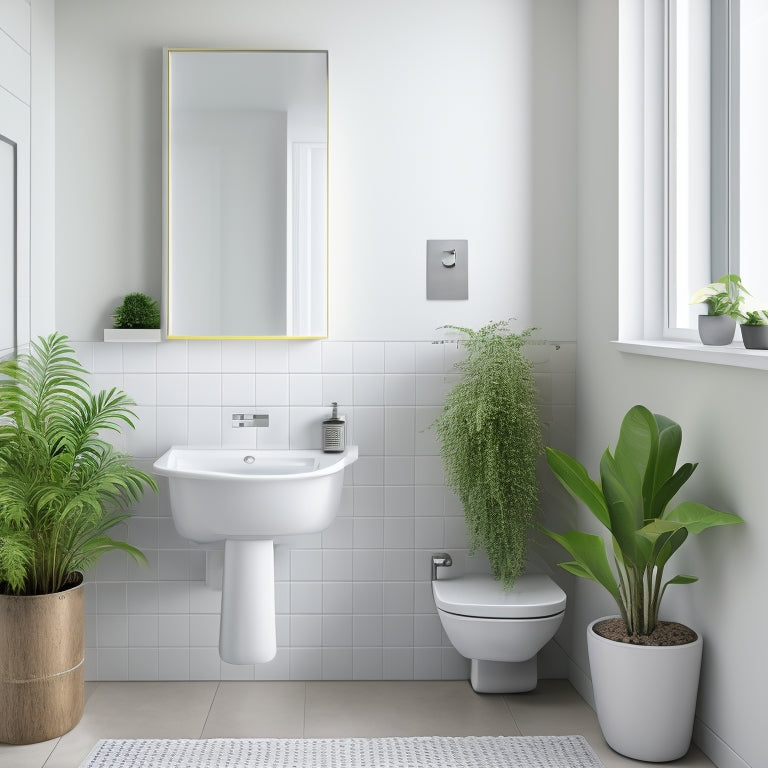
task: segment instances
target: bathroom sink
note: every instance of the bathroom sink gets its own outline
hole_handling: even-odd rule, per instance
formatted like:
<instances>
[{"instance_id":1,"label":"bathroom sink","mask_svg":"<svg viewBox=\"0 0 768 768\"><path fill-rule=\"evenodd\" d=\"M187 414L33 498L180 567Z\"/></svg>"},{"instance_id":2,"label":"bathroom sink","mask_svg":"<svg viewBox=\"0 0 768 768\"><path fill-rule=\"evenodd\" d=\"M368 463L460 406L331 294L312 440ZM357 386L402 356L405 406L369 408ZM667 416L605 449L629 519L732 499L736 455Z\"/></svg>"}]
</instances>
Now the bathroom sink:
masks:
<instances>
[{"instance_id":1,"label":"bathroom sink","mask_svg":"<svg viewBox=\"0 0 768 768\"><path fill-rule=\"evenodd\" d=\"M224 541L224 566L219 648L221 659L232 664L266 663L276 655L274 565L274 538L289 539L293 535L319 532L328 527L336 516L342 492L344 469L358 458L357 445L338 453L327 453L317 450L260 450L186 447L174 446L154 463L155 473L168 477L171 511L175 526L182 536L202 544Z\"/></svg>"},{"instance_id":2,"label":"bathroom sink","mask_svg":"<svg viewBox=\"0 0 768 768\"><path fill-rule=\"evenodd\" d=\"M334 520L339 504L345 467L357 459L357 446L351 446L339 453L327 453L317 450L260 450L174 446L154 463L156 473L168 477L172 517L180 534L200 544L230 539L272 539L279 536L320 532Z\"/></svg>"}]
</instances>

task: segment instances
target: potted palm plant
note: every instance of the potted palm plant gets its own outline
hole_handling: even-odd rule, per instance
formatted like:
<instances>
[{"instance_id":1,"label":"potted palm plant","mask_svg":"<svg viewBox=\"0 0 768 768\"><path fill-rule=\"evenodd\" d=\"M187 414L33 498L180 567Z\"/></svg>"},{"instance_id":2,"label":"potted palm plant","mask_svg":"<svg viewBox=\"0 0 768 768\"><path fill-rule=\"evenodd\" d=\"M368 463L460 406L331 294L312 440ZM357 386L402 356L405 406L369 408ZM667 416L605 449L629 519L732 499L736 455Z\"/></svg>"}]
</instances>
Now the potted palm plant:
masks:
<instances>
[{"instance_id":1,"label":"potted palm plant","mask_svg":"<svg viewBox=\"0 0 768 768\"><path fill-rule=\"evenodd\" d=\"M104 553L118 548L144 564L144 555L131 544L111 538L107 532L127 518L126 507L141 498L146 485L156 490L154 479L131 465L128 456L119 452L102 438L104 431L133 426L132 400L118 389L92 394L86 380L87 374L60 333L31 343L29 353L0 363L0 742L23 744L51 739L73 728L82 715L84 699L83 667L84 645L83 575Z\"/></svg>"},{"instance_id":2,"label":"potted palm plant","mask_svg":"<svg viewBox=\"0 0 768 768\"><path fill-rule=\"evenodd\" d=\"M703 303L707 305L707 315L699 315L698 322L699 335L703 344L708 345L723 346L731 343L735 333L736 323L744 319L740 308L744 298L743 294L750 295L742 283L740 277L735 274L727 274L696 292L690 299L690 304Z\"/></svg>"},{"instance_id":3,"label":"potted palm plant","mask_svg":"<svg viewBox=\"0 0 768 768\"><path fill-rule=\"evenodd\" d=\"M537 460L543 451L532 362L521 351L534 329L528 329L519 334L510 332L506 320L489 324L477 330L452 326L445 327L465 334L461 341L468 354L455 366L463 376L446 397L442 411L435 424L445 471L446 484L456 492L464 508L470 552L482 549L486 552L495 578L511 587L525 566L530 529L538 506Z\"/></svg>"},{"instance_id":4,"label":"potted palm plant","mask_svg":"<svg viewBox=\"0 0 768 768\"><path fill-rule=\"evenodd\" d=\"M659 621L659 606L668 586L696 582L693 576L677 575L665 582L664 570L672 556L689 537L711 527L744 522L738 516L687 500L670 508L671 501L698 466L690 462L675 468L683 435L679 424L638 404L624 416L614 454L606 449L600 462L600 482L591 479L578 460L547 446L547 460L554 474L571 496L584 503L608 533L608 542L600 535L574 530L562 534L546 530L574 558L560 566L575 575L596 581L610 593L619 608L619 616L593 621L587 629L588 650L597 714L606 741L617 752L636 759L659 762L677 759L687 752L691 739L699 677L702 641L695 631L679 623Z\"/></svg>"},{"instance_id":5,"label":"potted palm plant","mask_svg":"<svg viewBox=\"0 0 768 768\"><path fill-rule=\"evenodd\" d=\"M741 326L742 339L746 349L768 349L768 310L755 310L753 311L747 311Z\"/></svg>"}]
</instances>

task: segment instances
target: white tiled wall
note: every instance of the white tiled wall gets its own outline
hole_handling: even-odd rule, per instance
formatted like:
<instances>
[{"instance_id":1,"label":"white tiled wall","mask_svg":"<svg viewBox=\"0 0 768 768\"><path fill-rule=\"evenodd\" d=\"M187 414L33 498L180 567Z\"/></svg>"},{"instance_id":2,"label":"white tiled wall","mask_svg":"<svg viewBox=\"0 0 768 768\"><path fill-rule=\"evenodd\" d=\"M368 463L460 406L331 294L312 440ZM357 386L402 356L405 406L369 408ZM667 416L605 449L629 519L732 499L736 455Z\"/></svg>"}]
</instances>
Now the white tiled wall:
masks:
<instances>
[{"instance_id":1,"label":"white tiled wall","mask_svg":"<svg viewBox=\"0 0 768 768\"><path fill-rule=\"evenodd\" d=\"M359 446L360 458L347 473L341 508L335 522L321 534L297 537L290 548L279 544L275 550L278 654L270 664L236 667L219 660L217 645L221 592L206 586L206 554L212 565L221 553L189 543L176 533L169 511L167 489L161 480L159 496L148 492L119 535L145 551L151 568L140 568L119 551L106 555L88 576L86 675L91 680L213 679L419 679L468 677L468 662L456 653L442 632L430 591L430 553L445 550L451 552L457 569L487 570L483 555L468 559L462 510L454 495L444 487L441 459L431 426L454 379L453 365L460 353L455 345L424 342L171 341L158 344L75 343L75 347L96 388L120 386L136 400L137 427L115 440L145 471L172 444L228 445L267 448L320 448L320 423L335 400L348 420L348 442ZM539 388L546 443L573 450L575 345L531 347ZM269 413L269 428L232 429L231 413L241 411Z\"/></svg>"}]
</instances>

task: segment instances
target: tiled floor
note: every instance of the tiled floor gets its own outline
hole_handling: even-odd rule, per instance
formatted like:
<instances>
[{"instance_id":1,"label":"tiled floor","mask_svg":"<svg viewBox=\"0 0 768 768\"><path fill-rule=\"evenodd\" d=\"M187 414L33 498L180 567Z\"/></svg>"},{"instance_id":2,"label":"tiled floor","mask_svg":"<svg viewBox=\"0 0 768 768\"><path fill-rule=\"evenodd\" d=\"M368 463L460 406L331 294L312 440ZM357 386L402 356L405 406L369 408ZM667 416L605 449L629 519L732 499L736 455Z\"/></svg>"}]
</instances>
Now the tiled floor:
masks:
<instances>
[{"instance_id":1,"label":"tiled floor","mask_svg":"<svg viewBox=\"0 0 768 768\"><path fill-rule=\"evenodd\" d=\"M535 692L512 695L477 695L465 681L371 682L184 682L88 683L85 714L77 728L59 739L36 745L16 747L0 744L0 765L4 768L77 768L99 738L328 737L358 737L436 735L548 735L583 734L607 768L635 768L640 764L617 755L604 743L593 712L566 680L543 680ZM694 747L676 766L687 768L712 768L712 763Z\"/></svg>"}]
</instances>

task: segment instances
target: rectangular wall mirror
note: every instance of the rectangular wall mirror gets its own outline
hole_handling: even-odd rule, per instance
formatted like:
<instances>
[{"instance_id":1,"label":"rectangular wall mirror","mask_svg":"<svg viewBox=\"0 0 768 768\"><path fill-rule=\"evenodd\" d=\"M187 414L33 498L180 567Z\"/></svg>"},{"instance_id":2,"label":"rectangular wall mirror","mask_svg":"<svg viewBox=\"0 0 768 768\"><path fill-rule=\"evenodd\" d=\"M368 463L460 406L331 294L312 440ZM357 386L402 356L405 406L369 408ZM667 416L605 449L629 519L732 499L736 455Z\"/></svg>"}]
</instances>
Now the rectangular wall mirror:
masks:
<instances>
[{"instance_id":1,"label":"rectangular wall mirror","mask_svg":"<svg viewBox=\"0 0 768 768\"><path fill-rule=\"evenodd\" d=\"M327 51L277 51L168 48L165 52L164 95L164 319L167 338L321 338L327 336L327 278L328 60Z\"/></svg>"}]
</instances>

